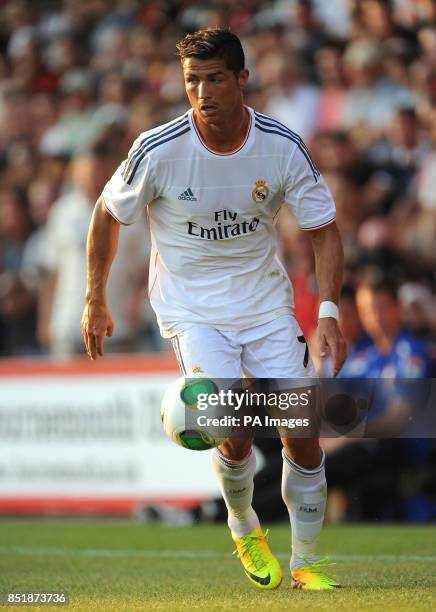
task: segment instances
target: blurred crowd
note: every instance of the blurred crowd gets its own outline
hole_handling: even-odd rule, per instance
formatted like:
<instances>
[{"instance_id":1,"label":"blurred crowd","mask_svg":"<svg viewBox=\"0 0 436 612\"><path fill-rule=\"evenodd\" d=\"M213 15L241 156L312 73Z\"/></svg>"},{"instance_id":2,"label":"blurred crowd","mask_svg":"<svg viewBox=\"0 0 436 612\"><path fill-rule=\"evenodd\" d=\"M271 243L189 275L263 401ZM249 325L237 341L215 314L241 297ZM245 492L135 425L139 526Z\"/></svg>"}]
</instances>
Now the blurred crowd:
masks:
<instances>
[{"instance_id":1,"label":"blurred crowd","mask_svg":"<svg viewBox=\"0 0 436 612\"><path fill-rule=\"evenodd\" d=\"M434 350L436 331L436 2L432 0L213 0L63 0L0 0L0 355L51 355L62 357L82 352L79 321L83 303L86 233L95 200L138 133L172 119L188 108L175 43L186 33L203 27L228 26L241 37L250 74L246 103L281 120L304 137L336 200L338 222L345 245L347 284L396 282L401 323ZM162 348L151 311L143 306L146 297L147 253L146 224L145 220L122 232L118 266L109 289L109 302L117 323L115 337L108 347L114 351L158 350ZM317 301L309 236L297 231L294 220L284 213L279 222L283 259L295 286L297 315L305 333L310 335L316 321Z\"/></svg>"}]
</instances>

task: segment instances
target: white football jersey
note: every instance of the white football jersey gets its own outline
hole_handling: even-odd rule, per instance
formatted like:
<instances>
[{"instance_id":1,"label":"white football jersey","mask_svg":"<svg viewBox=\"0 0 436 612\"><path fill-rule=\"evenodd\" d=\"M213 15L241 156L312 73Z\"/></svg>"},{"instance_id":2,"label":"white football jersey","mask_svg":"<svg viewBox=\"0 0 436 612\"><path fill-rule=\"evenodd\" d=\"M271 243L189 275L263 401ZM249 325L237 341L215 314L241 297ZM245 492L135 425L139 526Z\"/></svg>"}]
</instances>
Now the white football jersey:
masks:
<instances>
[{"instance_id":1,"label":"white football jersey","mask_svg":"<svg viewBox=\"0 0 436 612\"><path fill-rule=\"evenodd\" d=\"M238 149L228 153L215 153L203 143L195 124L192 109L177 119L142 134L135 141L126 160L122 163L105 187L103 197L108 211L122 224L132 224L147 205L152 243L149 288L149 295L164 337L170 337L193 324L203 323L222 330L245 329L262 324L293 310L293 293L291 283L277 256L277 239L274 221L283 203L290 208L302 229L315 229L331 223L335 217L335 207L331 195L300 137L278 121L247 107L250 118L246 139Z\"/></svg>"}]
</instances>

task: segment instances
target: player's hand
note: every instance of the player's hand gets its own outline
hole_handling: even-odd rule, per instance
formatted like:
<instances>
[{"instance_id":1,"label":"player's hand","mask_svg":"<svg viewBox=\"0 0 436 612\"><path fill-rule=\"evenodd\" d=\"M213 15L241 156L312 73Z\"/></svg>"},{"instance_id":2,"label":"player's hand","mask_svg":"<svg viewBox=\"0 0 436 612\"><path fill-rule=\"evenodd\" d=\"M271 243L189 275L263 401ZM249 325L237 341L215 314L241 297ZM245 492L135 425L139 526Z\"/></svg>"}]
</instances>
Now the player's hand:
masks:
<instances>
[{"instance_id":1,"label":"player's hand","mask_svg":"<svg viewBox=\"0 0 436 612\"><path fill-rule=\"evenodd\" d=\"M114 324L110 312L106 304L86 304L81 321L82 331L85 347L89 357L93 360L97 359L97 356L103 356L104 350L104 340L105 336L113 336Z\"/></svg>"},{"instance_id":2,"label":"player's hand","mask_svg":"<svg viewBox=\"0 0 436 612\"><path fill-rule=\"evenodd\" d=\"M347 354L346 344L341 332L337 321L333 317L319 318L317 330L317 340L321 359L325 357L330 353L333 361L333 376L336 377L345 361Z\"/></svg>"}]
</instances>

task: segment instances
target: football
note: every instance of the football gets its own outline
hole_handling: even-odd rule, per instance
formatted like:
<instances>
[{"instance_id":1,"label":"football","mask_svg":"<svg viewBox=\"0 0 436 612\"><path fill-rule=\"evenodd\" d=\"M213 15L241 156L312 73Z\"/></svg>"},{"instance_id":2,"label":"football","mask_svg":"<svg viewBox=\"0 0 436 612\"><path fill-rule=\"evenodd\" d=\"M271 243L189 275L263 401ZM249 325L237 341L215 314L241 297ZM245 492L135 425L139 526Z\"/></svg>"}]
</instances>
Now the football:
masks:
<instances>
[{"instance_id":1,"label":"football","mask_svg":"<svg viewBox=\"0 0 436 612\"><path fill-rule=\"evenodd\" d=\"M180 377L169 386L164 395L161 405L161 422L166 435L175 443L187 449L199 451L211 449L222 444L229 435L229 431L224 435L225 429L208 423L198 424L197 420L200 416L200 422L208 421L212 418L219 418L221 408L209 406L205 409L199 411L198 404L199 396L203 398L207 395L218 393L218 387L212 379L202 376L203 377L190 378Z\"/></svg>"}]
</instances>

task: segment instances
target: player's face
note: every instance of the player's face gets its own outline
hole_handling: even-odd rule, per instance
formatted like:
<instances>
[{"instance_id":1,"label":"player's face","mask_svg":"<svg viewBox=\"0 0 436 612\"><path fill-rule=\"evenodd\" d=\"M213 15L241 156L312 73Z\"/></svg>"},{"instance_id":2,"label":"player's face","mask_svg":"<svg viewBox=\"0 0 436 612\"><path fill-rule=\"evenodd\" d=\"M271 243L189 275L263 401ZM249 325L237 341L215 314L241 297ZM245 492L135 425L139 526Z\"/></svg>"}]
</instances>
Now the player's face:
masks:
<instances>
[{"instance_id":1,"label":"player's face","mask_svg":"<svg viewBox=\"0 0 436 612\"><path fill-rule=\"evenodd\" d=\"M244 69L237 76L226 67L224 60L219 58L207 60L202 60L194 58L186 58L182 65L186 90L189 101L197 117L205 123L211 124L225 122L231 115L235 108L243 104L242 92L248 78L248 71Z\"/></svg>"}]
</instances>

